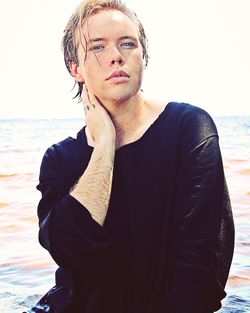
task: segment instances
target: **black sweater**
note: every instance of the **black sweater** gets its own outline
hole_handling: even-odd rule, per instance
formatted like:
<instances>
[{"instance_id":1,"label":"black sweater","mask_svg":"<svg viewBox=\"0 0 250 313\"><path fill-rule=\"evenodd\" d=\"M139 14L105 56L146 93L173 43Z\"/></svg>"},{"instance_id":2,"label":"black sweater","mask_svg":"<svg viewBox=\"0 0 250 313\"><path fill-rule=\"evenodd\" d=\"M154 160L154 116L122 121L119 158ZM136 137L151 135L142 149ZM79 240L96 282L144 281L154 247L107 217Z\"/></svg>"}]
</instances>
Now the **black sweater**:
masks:
<instances>
[{"instance_id":1,"label":"black sweater","mask_svg":"<svg viewBox=\"0 0 250 313\"><path fill-rule=\"evenodd\" d=\"M107 215L103 226L99 225L91 216L88 210L72 197L68 193L87 167L93 148L88 145L84 127L78 134L76 139L69 138L49 148L44 155L41 167L39 189L43 195L38 207L40 231L39 236L40 242L49 252L60 268L56 283L67 287L68 281L73 281L75 293L73 307L68 312L91 313L209 313L219 310L221 299L225 297L224 287L227 279L232 257L234 242L234 230L229 197L224 177L223 167L216 128L210 116L203 110L187 104L169 103L161 114L139 140L123 146L116 151L111 196Z\"/></svg>"}]
</instances>

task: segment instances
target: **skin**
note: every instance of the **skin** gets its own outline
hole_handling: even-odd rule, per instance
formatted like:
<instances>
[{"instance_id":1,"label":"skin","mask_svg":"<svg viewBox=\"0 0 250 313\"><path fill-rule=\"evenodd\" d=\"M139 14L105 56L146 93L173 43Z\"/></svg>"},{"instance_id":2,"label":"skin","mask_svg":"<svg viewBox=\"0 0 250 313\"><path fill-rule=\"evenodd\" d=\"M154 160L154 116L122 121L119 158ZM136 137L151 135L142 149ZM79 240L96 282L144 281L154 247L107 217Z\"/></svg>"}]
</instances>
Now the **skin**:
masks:
<instances>
[{"instance_id":1,"label":"skin","mask_svg":"<svg viewBox=\"0 0 250 313\"><path fill-rule=\"evenodd\" d=\"M103 11L89 18L85 23L83 29L83 34L87 40L87 58L84 43L79 45L78 53L79 65L77 69L79 80L87 85L89 90L106 104L104 105L111 110L116 108L118 103L124 104L136 95L137 101L142 97L137 93L141 85L142 79L143 69L142 48L139 42L139 37L136 25L125 15L118 11L112 11ZM122 69L129 75L129 80L123 83L107 79L114 71ZM102 38L104 39L93 42L90 40ZM126 39L122 39L123 36L131 37Z\"/></svg>"},{"instance_id":2,"label":"skin","mask_svg":"<svg viewBox=\"0 0 250 313\"><path fill-rule=\"evenodd\" d=\"M85 171L71 192L71 195L87 208L93 217L99 224L103 225L107 212L111 191L115 150L126 144L139 139L164 109L165 104L144 99L140 90L143 74L143 59L142 48L139 41L138 26L129 17L119 11L113 10L106 10L88 18L84 24L81 33L87 41L87 48L86 52L83 37L78 50L79 64L71 63L70 68L77 82L84 82L84 90L83 105L86 115L86 133L88 144L94 147L90 161ZM128 76L108 79L113 72L123 70Z\"/></svg>"}]
</instances>

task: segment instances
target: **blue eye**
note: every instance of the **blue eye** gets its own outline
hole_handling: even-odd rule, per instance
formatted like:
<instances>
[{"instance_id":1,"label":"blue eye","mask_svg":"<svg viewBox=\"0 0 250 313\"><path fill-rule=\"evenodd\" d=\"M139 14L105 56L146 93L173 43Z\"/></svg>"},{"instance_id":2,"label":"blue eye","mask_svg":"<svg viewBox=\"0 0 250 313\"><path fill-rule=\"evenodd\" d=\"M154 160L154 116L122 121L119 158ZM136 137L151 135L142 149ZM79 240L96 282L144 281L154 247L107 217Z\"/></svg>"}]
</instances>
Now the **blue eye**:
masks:
<instances>
[{"instance_id":1,"label":"blue eye","mask_svg":"<svg viewBox=\"0 0 250 313\"><path fill-rule=\"evenodd\" d=\"M134 48L136 46L135 43L131 42L125 42L121 44L123 45L121 46L124 46L128 48Z\"/></svg>"},{"instance_id":2,"label":"blue eye","mask_svg":"<svg viewBox=\"0 0 250 313\"><path fill-rule=\"evenodd\" d=\"M100 51L105 47L101 45L97 45L92 47L89 49L92 51L98 52Z\"/></svg>"}]
</instances>

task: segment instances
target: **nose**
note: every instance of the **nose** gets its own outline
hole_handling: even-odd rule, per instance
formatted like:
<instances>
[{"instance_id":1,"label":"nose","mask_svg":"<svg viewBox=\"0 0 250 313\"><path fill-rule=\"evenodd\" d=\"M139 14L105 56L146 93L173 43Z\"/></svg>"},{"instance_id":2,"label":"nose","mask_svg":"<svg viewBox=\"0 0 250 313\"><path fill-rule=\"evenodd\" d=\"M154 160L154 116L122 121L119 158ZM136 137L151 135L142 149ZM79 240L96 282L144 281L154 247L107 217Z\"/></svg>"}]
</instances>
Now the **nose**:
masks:
<instances>
[{"instance_id":1,"label":"nose","mask_svg":"<svg viewBox=\"0 0 250 313\"><path fill-rule=\"evenodd\" d=\"M111 63L114 65L116 63L120 64L118 65L123 65L124 63L122 59L123 58L118 58L120 59L115 60L117 59L113 59Z\"/></svg>"},{"instance_id":2,"label":"nose","mask_svg":"<svg viewBox=\"0 0 250 313\"><path fill-rule=\"evenodd\" d=\"M122 65L124 64L124 59L120 51L118 51L120 50L116 48L112 51L111 60L111 64L113 65L117 64Z\"/></svg>"}]
</instances>

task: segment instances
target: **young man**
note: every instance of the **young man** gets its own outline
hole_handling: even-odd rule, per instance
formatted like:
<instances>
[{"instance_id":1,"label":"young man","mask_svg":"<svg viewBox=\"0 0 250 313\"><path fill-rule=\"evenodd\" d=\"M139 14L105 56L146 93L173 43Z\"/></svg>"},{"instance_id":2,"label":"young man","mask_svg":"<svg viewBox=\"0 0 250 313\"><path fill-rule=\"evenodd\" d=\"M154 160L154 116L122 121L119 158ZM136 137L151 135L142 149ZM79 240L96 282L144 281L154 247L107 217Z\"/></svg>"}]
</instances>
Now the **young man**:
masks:
<instances>
[{"instance_id":1,"label":"young man","mask_svg":"<svg viewBox=\"0 0 250 313\"><path fill-rule=\"evenodd\" d=\"M78 96L83 97L83 104L86 114L86 126L78 134L76 139L68 138L48 149L42 162L38 189L43 193L38 208L40 230L39 235L40 242L49 252L59 267L57 274L58 292L49 296L56 312L107 313L165 313L169 312L198 313L210 313L218 310L225 295L224 289L232 257L234 241L234 231L229 198L225 181L216 128L210 116L201 109L187 104L163 103L146 99L140 89L142 81L144 66L147 62L147 52L146 37L142 26L136 15L118 1L99 1L85 1L72 16L66 28L63 43L66 66L78 84Z\"/></svg>"}]
</instances>

